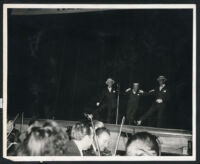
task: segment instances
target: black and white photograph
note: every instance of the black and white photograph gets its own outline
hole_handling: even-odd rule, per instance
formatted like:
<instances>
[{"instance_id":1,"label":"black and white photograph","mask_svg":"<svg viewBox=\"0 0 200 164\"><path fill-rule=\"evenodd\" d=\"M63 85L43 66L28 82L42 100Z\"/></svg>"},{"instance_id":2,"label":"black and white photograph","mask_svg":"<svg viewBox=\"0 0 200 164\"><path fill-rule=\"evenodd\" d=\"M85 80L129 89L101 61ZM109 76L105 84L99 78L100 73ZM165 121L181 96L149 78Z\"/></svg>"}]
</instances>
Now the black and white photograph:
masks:
<instances>
[{"instance_id":1,"label":"black and white photograph","mask_svg":"<svg viewBox=\"0 0 200 164\"><path fill-rule=\"evenodd\" d=\"M132 4L96 4L4 4L3 11L3 122L3 157L15 161L49 161L53 160L64 161L148 161L152 160L167 161L172 160L179 161L194 161L196 157L196 6L192 4L158 4L146 4L142 5Z\"/></svg>"}]
</instances>

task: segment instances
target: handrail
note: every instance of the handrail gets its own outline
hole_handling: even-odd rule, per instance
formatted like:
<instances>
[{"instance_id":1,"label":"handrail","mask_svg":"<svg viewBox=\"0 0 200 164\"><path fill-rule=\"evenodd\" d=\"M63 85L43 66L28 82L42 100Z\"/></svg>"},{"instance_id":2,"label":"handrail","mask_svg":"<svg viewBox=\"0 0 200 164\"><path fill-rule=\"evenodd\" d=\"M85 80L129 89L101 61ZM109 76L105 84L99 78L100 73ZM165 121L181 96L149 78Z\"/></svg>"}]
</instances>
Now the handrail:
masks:
<instances>
[{"instance_id":1,"label":"handrail","mask_svg":"<svg viewBox=\"0 0 200 164\"><path fill-rule=\"evenodd\" d=\"M190 131L179 129L175 129L159 128L151 127L141 126L123 125L122 132L133 134L131 133L136 132L147 131L155 135L164 136L183 137L187 137L191 138L192 136L192 132ZM75 121L57 120L53 120L55 121L63 127L66 128L69 126L71 126L78 122L79 121ZM120 125L110 124L105 124L106 127L112 131L117 132L119 131ZM24 118L24 124L28 124L30 118ZM46 121L46 119L40 119L40 121ZM15 122L20 124L19 120L15 120L17 121Z\"/></svg>"}]
</instances>

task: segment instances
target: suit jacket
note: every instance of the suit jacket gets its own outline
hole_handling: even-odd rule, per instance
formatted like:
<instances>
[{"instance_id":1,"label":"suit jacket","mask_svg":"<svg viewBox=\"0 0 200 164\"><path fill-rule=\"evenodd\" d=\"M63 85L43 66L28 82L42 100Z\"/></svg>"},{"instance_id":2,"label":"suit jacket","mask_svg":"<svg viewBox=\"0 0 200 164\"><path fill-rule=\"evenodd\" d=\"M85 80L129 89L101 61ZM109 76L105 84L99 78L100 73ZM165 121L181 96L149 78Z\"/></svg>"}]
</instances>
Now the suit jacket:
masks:
<instances>
[{"instance_id":1,"label":"suit jacket","mask_svg":"<svg viewBox=\"0 0 200 164\"><path fill-rule=\"evenodd\" d=\"M161 90L159 90L159 86L154 89L156 91L152 92L152 96L153 94L155 96L155 100L160 99L162 99L164 104L166 104L168 102L169 98L169 91L167 87L168 86L164 86Z\"/></svg>"},{"instance_id":2,"label":"suit jacket","mask_svg":"<svg viewBox=\"0 0 200 164\"><path fill-rule=\"evenodd\" d=\"M107 87L102 91L102 93L99 100L100 104L101 106L101 104L105 104L109 106L115 106L116 104L116 91L112 88L110 93Z\"/></svg>"},{"instance_id":3,"label":"suit jacket","mask_svg":"<svg viewBox=\"0 0 200 164\"><path fill-rule=\"evenodd\" d=\"M158 111L158 118L157 118L158 120L163 119L164 114L164 110L169 99L169 91L167 87L166 86L164 87L160 90L159 91L159 87L156 87L153 92L150 93L150 94L155 96L155 100L150 109L141 117L140 116L140 120L142 120L142 121L149 117L151 115L156 111ZM157 103L156 100L158 99L162 99L164 101L161 103Z\"/></svg>"},{"instance_id":4,"label":"suit jacket","mask_svg":"<svg viewBox=\"0 0 200 164\"><path fill-rule=\"evenodd\" d=\"M65 154L67 155L65 156L81 156L81 154L77 146L73 140L69 140L66 144L67 149Z\"/></svg>"},{"instance_id":5,"label":"suit jacket","mask_svg":"<svg viewBox=\"0 0 200 164\"><path fill-rule=\"evenodd\" d=\"M128 105L133 106L138 106L138 105L140 98L140 97L144 94L139 91L141 90L139 90L134 94L132 90L131 90L126 93L128 96Z\"/></svg>"}]
</instances>

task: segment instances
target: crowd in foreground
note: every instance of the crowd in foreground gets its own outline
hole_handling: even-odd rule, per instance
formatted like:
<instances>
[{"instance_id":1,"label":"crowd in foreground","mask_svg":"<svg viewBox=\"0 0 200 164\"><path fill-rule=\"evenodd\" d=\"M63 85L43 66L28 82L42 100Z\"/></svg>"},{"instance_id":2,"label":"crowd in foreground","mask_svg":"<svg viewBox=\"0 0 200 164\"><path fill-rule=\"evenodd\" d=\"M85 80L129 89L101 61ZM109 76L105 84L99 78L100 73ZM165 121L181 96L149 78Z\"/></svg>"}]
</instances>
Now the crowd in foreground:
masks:
<instances>
[{"instance_id":1,"label":"crowd in foreground","mask_svg":"<svg viewBox=\"0 0 200 164\"><path fill-rule=\"evenodd\" d=\"M15 127L12 127L12 130L8 130L8 148L7 150L8 156L112 156L119 155L114 153L109 150L109 143L111 139L111 135L110 130L105 127L103 122L95 120L93 122L93 126L87 122L79 122L72 126L66 129L59 126L59 124L52 120L48 120L44 122L41 122L37 120L31 120L26 131L20 134L19 130L15 129ZM147 132L138 132L128 138L126 145L125 156L156 156L160 155L159 148L159 144L157 141L157 137Z\"/></svg>"}]
</instances>

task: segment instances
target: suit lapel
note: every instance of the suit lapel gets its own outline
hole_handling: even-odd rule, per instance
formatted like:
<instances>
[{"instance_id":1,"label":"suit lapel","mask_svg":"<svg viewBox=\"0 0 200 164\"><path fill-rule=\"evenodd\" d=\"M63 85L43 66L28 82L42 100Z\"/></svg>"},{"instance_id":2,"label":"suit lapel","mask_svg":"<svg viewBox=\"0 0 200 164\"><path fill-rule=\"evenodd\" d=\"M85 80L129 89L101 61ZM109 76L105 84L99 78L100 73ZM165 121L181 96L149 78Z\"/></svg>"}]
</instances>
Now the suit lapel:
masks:
<instances>
[{"instance_id":1,"label":"suit lapel","mask_svg":"<svg viewBox=\"0 0 200 164\"><path fill-rule=\"evenodd\" d=\"M166 84L161 90L161 91L166 90Z\"/></svg>"}]
</instances>

